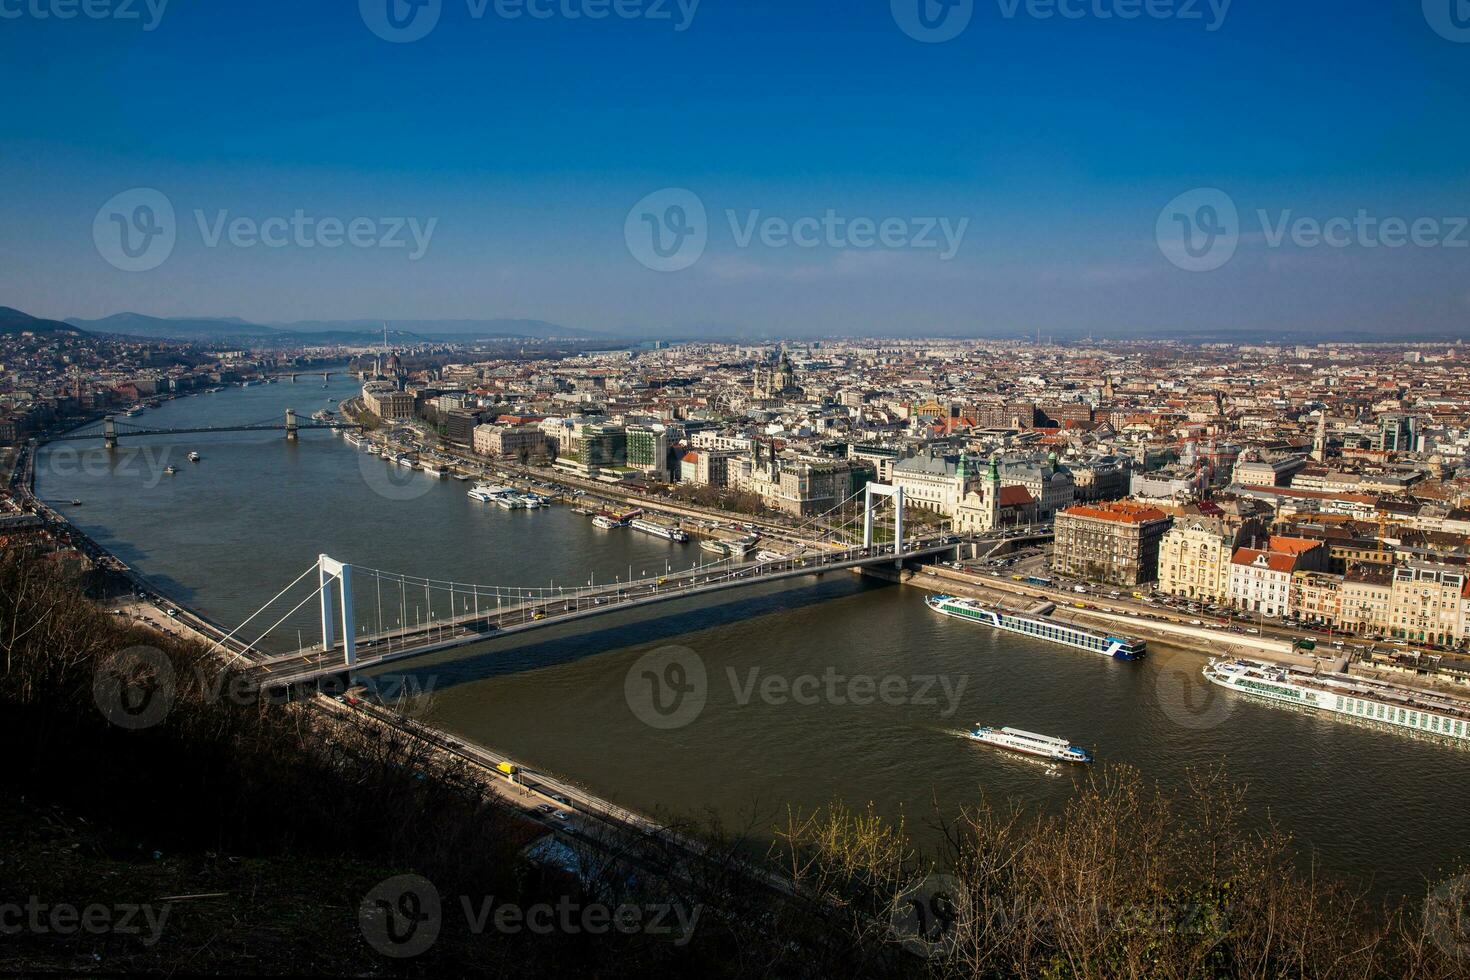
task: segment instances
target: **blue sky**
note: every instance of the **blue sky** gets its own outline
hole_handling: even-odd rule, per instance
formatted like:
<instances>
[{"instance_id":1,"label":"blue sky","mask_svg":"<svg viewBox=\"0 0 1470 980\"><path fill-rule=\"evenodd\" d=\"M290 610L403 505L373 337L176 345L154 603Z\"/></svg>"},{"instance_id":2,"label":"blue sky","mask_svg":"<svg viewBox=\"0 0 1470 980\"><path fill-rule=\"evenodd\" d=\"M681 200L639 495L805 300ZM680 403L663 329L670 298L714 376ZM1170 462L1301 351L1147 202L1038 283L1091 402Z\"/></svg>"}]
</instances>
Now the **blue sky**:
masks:
<instances>
[{"instance_id":1,"label":"blue sky","mask_svg":"<svg viewBox=\"0 0 1470 980\"><path fill-rule=\"evenodd\" d=\"M1160 15L1121 19L1131 0L1068 0L1075 17L1045 16L1046 1L974 0L967 27L951 40L923 44L899 25L922 1L935 22L938 0L700 0L620 0L630 12L657 4L666 17L587 17L600 0L542 0L552 17L507 19L474 0L443 0L435 26L421 40L392 44L369 29L374 7L406 0L169 0L155 26L145 0L89 0L139 17L55 17L69 0L0 0L0 303L47 316L97 316L125 309L160 315L235 315L253 319L534 317L590 329L757 334L1075 333L1338 330L1355 333L1470 332L1470 235L1453 220L1470 212L1470 44L1434 0L1233 0L1153 0ZM94 221L111 198L135 188L156 189L174 209L175 242L162 263L141 272L117 268L98 245ZM1218 269L1186 271L1159 230L1165 205L1194 188L1218 188L1238 211L1238 247ZM648 269L632 236L668 217L662 197L628 221L635 203L665 188L687 188L705 210L703 251L676 272ZM1268 234L1281 220L1351 218L1424 220L1422 243L1389 249L1356 230L1339 246ZM300 212L311 221L371 222L362 246L325 247L311 232L270 248L247 231ZM827 216L892 224L887 246L849 233L801 247L783 241L779 228ZM423 249L376 247L400 218L433 228ZM954 249L918 247L941 218L963 231ZM210 230L239 218L247 233L211 239ZM743 240L739 230L771 219L774 233Z\"/></svg>"}]
</instances>

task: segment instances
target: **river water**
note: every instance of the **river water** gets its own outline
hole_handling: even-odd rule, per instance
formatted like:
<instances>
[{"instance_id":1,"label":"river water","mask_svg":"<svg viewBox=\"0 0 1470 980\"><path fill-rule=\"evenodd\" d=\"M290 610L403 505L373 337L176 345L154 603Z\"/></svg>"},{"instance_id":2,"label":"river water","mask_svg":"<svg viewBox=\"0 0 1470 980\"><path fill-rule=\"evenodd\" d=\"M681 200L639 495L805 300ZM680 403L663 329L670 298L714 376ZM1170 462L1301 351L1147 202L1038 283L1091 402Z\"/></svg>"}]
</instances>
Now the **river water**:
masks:
<instances>
[{"instance_id":1,"label":"river water","mask_svg":"<svg viewBox=\"0 0 1470 980\"><path fill-rule=\"evenodd\" d=\"M1255 702L1206 686L1198 675L1207 652L1154 647L1147 661L1123 663L937 616L926 609L921 591L836 573L617 614L472 647L414 663L412 681L432 692L426 720L635 809L664 815L718 813L731 828L768 832L791 807L815 807L836 799L902 816L922 838L937 803L944 814L983 796L1055 809L1086 777L995 752L961 737L977 721L1062 736L1095 749L1101 762L1126 762L1164 785L1179 785L1189 769L1221 765L1248 788L1253 820L1274 819L1329 871L1367 877L1378 894L1420 894L1470 855L1461 830L1470 807L1470 754L1438 744ZM511 512L468 499L464 483L394 469L326 432L307 432L292 446L277 431L126 439L112 457L92 443L53 444L37 460L37 491L51 502L82 501L67 516L173 596L228 626L240 623L324 553L357 566L480 584L565 587L688 566L707 557L694 545L676 545L627 529L602 531L566 507ZM162 427L225 425L279 417L292 405L303 417L357 391L354 380L305 379L176 400L125 422ZM372 628L427 615L422 591L382 592L361 575L355 591L359 623ZM312 642L315 610L309 601L265 641L278 650ZM262 630L291 607L285 604L255 622Z\"/></svg>"}]
</instances>

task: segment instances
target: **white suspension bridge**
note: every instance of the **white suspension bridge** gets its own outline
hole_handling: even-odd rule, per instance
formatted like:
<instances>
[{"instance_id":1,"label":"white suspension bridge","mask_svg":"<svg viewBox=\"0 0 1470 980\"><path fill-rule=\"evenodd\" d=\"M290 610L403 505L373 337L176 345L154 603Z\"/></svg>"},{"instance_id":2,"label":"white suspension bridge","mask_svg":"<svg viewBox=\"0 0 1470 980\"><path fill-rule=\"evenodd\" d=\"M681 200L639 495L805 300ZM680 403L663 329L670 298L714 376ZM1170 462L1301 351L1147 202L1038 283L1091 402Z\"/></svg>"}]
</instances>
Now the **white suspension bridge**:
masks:
<instances>
[{"instance_id":1,"label":"white suspension bridge","mask_svg":"<svg viewBox=\"0 0 1470 980\"><path fill-rule=\"evenodd\" d=\"M937 533L905 536L902 488L871 484L792 532L808 543L786 553L751 560L735 555L686 569L597 584L592 576L584 586L517 587L461 583L360 566L323 555L217 644L246 655L250 675L263 689L301 684L501 637L664 602L826 572L924 558L955 550L965 538ZM261 654L261 643L315 601L319 615L320 641L277 656ZM251 642L242 642L245 628L284 607L284 611ZM291 594L309 580L305 596L291 605ZM415 622L408 622L410 600L416 608Z\"/></svg>"}]
</instances>

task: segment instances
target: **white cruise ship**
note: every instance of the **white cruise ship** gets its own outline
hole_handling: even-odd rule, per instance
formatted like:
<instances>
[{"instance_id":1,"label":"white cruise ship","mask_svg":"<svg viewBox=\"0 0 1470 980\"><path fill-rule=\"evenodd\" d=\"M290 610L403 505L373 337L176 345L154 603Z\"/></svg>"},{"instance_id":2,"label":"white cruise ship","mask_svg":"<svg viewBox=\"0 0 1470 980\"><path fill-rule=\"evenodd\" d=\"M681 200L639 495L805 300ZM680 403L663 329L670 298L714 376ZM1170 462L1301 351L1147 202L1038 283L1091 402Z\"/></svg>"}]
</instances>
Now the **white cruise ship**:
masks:
<instances>
[{"instance_id":1,"label":"white cruise ship","mask_svg":"<svg viewBox=\"0 0 1470 980\"><path fill-rule=\"evenodd\" d=\"M681 529L662 525L655 522L640 518L630 520L630 526L645 533L665 538L670 541L681 543L688 541L688 534Z\"/></svg>"},{"instance_id":2,"label":"white cruise ship","mask_svg":"<svg viewBox=\"0 0 1470 980\"><path fill-rule=\"evenodd\" d=\"M1453 699L1376 680L1340 674L1319 674L1302 667L1272 664L1246 659L1211 660L1202 671L1209 682L1264 700L1361 719L1470 744L1470 705Z\"/></svg>"},{"instance_id":3,"label":"white cruise ship","mask_svg":"<svg viewBox=\"0 0 1470 980\"><path fill-rule=\"evenodd\" d=\"M1105 634L1045 618L1019 615L990 608L976 600L945 595L931 595L925 603L936 612L1015 633L1038 638L1121 660L1137 660L1146 654L1146 641Z\"/></svg>"},{"instance_id":4,"label":"white cruise ship","mask_svg":"<svg viewBox=\"0 0 1470 980\"><path fill-rule=\"evenodd\" d=\"M973 739L1018 753L1059 761L1083 764L1091 763L1094 759L1092 753L1063 739L1047 736L1007 727L1000 728L978 725L968 736Z\"/></svg>"}]
</instances>

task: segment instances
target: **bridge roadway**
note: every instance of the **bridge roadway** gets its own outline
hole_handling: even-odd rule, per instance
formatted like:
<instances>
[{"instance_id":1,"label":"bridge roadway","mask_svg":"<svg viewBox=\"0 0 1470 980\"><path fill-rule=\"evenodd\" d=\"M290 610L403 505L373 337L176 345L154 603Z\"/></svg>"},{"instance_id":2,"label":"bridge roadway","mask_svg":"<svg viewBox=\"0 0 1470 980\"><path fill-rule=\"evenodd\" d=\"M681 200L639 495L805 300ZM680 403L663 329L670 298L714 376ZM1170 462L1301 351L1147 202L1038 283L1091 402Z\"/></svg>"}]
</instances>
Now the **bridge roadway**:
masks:
<instances>
[{"instance_id":1,"label":"bridge roadway","mask_svg":"<svg viewBox=\"0 0 1470 980\"><path fill-rule=\"evenodd\" d=\"M560 625L618 611L801 576L895 562L891 544L866 549L856 548L791 556L778 560L690 570L596 588L581 588L564 595L549 596L498 609L480 611L409 628L359 636L354 671L368 670L398 661L541 628ZM348 670L341 645L329 649L302 650L257 662L252 673L263 687L280 687L310 682ZM968 537L949 536L913 540L898 561L940 555L972 540Z\"/></svg>"}]
</instances>

